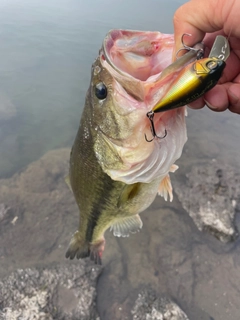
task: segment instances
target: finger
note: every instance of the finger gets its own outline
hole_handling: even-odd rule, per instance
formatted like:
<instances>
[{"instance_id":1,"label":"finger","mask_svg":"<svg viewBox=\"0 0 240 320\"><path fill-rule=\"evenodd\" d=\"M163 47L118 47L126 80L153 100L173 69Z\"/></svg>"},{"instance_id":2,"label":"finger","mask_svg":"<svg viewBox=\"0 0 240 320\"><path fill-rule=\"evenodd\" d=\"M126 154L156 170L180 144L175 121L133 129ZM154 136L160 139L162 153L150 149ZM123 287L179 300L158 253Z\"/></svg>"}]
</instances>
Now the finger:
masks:
<instances>
[{"instance_id":1,"label":"finger","mask_svg":"<svg viewBox=\"0 0 240 320\"><path fill-rule=\"evenodd\" d=\"M240 114L240 83L235 83L230 85L227 91L228 92L229 104L230 104L229 109L232 112Z\"/></svg>"},{"instance_id":2,"label":"finger","mask_svg":"<svg viewBox=\"0 0 240 320\"><path fill-rule=\"evenodd\" d=\"M192 34L192 37L186 40L187 41L187 45L191 46L198 42L202 40L205 34L209 32L212 32L224 29L225 34L231 34L237 37L240 36L239 17L240 1L230 0L227 1L223 0L193 0L188 2L182 6L176 11L173 19L174 27L174 33L176 46L173 54L175 55L176 50L181 49L181 38L182 34L187 33Z\"/></svg>"},{"instance_id":3,"label":"finger","mask_svg":"<svg viewBox=\"0 0 240 320\"><path fill-rule=\"evenodd\" d=\"M188 103L188 107L190 107L192 109L200 109L204 107L205 106L205 102L203 98L200 98L194 101L189 104Z\"/></svg>"},{"instance_id":4,"label":"finger","mask_svg":"<svg viewBox=\"0 0 240 320\"><path fill-rule=\"evenodd\" d=\"M175 13L173 20L174 26L175 48L176 50L180 49L182 45L181 42L181 38L184 33L188 33L193 36L186 39L186 45L192 46L196 43L202 41L203 38L206 32L212 32L220 29L216 26L212 26L212 20L209 16L209 12L216 1L217 0L200 0L197 5L195 1L190 1L185 4L178 9ZM207 6L204 2L208 2ZM174 56L176 51L173 52Z\"/></svg>"},{"instance_id":5,"label":"finger","mask_svg":"<svg viewBox=\"0 0 240 320\"><path fill-rule=\"evenodd\" d=\"M222 111L226 110L229 106L229 100L227 91L227 87L224 85L216 85L214 88L209 91L204 95L204 99L206 104L211 110L219 112Z\"/></svg>"},{"instance_id":6,"label":"finger","mask_svg":"<svg viewBox=\"0 0 240 320\"><path fill-rule=\"evenodd\" d=\"M231 112L237 113L240 114L240 82L236 83L229 82L222 85L218 85L216 86L211 90L205 94L204 99L206 104L211 110L219 112L224 111L228 108Z\"/></svg>"},{"instance_id":7,"label":"finger","mask_svg":"<svg viewBox=\"0 0 240 320\"><path fill-rule=\"evenodd\" d=\"M231 51L230 55L227 60L226 62L226 66L220 79L218 83L221 84L233 81L240 73L240 60L237 54L238 54L238 52L236 51ZM239 53L240 55L240 41L239 43ZM237 39L236 40L237 42Z\"/></svg>"}]
</instances>

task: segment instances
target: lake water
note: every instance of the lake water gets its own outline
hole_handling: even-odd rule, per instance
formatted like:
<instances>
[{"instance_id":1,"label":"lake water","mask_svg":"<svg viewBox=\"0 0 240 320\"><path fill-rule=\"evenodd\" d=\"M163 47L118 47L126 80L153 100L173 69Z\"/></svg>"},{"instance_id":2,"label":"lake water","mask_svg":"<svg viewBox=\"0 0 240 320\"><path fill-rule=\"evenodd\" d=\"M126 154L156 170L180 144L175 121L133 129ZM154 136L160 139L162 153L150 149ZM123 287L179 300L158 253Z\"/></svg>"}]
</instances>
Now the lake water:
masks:
<instances>
[{"instance_id":1,"label":"lake water","mask_svg":"<svg viewBox=\"0 0 240 320\"><path fill-rule=\"evenodd\" d=\"M174 12L185 1L175 0L154 0L149 1L137 0L127 1L103 0L99 1L63 0L7 0L0 0L0 104L5 105L10 115L0 120L0 178L8 178L45 154L49 150L71 146L77 130L81 113L83 109L86 91L89 85L91 65L97 55L105 34L111 29L115 28L149 30L158 30L165 33L173 33L172 19ZM158 198L154 203L143 215L144 228L142 232L127 239L115 239L108 233L104 262L105 268L98 284L98 307L102 320L111 319L112 312L120 312L119 319L125 319L120 310L128 310L138 291L145 286L150 286L159 293L173 297L183 308L192 320L208 319L223 320L236 320L240 318L240 282L239 271L240 262L238 241L234 246L220 244L209 236L198 231L177 200L170 204ZM218 114L205 109L188 112L187 125L189 139L182 157L178 163L182 174L188 173L188 168L202 160L217 159L222 162L231 164L239 171L240 147L239 149L240 127L239 116L226 112ZM19 259L10 259L9 270L23 265ZM52 261L62 262L58 256ZM40 259L36 258L34 263L38 265ZM75 218L77 224L78 214L74 212ZM69 236L74 230L68 229ZM61 254L64 261L64 249Z\"/></svg>"}]
</instances>

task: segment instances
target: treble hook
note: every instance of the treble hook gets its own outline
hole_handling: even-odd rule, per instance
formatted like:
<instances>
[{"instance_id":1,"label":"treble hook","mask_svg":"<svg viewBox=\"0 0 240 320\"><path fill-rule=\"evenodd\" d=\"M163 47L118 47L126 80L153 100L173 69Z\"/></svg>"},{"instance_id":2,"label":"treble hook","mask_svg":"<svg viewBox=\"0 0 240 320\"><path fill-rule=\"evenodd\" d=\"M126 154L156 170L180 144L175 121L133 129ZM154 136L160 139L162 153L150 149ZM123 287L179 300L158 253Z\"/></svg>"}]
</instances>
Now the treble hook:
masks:
<instances>
[{"instance_id":1,"label":"treble hook","mask_svg":"<svg viewBox=\"0 0 240 320\"><path fill-rule=\"evenodd\" d=\"M154 112L152 111L151 111L146 114L148 118L150 121L151 126L150 127L153 137L151 140L148 140L146 134L145 135L145 139L148 143L149 142L153 141L155 137L160 138L158 139L162 139L166 137L167 133L166 129L165 128L165 133L163 137L159 137L156 133L153 120L154 116Z\"/></svg>"},{"instance_id":2,"label":"treble hook","mask_svg":"<svg viewBox=\"0 0 240 320\"><path fill-rule=\"evenodd\" d=\"M181 38L181 41L183 48L181 48L177 51L176 56L177 60L178 59L178 55L180 51L184 50L193 51L197 52L197 60L202 59L204 55L204 50L202 49L191 47L186 45L183 40L184 36L192 36L191 34L185 33L184 33Z\"/></svg>"}]
</instances>

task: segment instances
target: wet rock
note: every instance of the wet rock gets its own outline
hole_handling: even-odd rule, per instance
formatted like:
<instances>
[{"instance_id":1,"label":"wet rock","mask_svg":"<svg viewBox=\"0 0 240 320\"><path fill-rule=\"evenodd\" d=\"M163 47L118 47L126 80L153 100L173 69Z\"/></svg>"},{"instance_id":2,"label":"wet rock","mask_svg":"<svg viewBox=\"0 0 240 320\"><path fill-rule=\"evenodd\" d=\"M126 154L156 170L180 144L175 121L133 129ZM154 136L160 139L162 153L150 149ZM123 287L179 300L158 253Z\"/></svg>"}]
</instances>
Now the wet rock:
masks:
<instances>
[{"instance_id":1,"label":"wet rock","mask_svg":"<svg viewBox=\"0 0 240 320\"><path fill-rule=\"evenodd\" d=\"M187 315L190 320L234 320L239 319L240 281L240 246L229 244L224 244L210 237L206 237L203 233L197 232L190 220L190 218L182 208L177 198L167 208L163 199L158 197L152 207L147 213L141 215L143 222L143 230L135 235L128 238L118 238L115 244L115 238L107 231L106 236L106 250L104 254L104 269L99 279L98 286L98 306L101 319L106 320L128 320L133 318L130 313L138 295L142 288L152 288L158 297L167 296L174 300ZM176 206L172 210L170 206Z\"/></svg>"},{"instance_id":2,"label":"wet rock","mask_svg":"<svg viewBox=\"0 0 240 320\"><path fill-rule=\"evenodd\" d=\"M30 164L27 168L7 179L0 179L0 217L0 256L0 278L19 268L23 269L40 265L46 266L54 262L65 262L65 253L72 235L78 227L79 211L72 194L64 179L68 171L70 149L57 149L49 152L37 161Z\"/></svg>"},{"instance_id":3,"label":"wet rock","mask_svg":"<svg viewBox=\"0 0 240 320\"><path fill-rule=\"evenodd\" d=\"M162 297L157 298L153 292L145 290L139 294L132 311L133 316L133 320L189 320L185 313L181 310L179 306L168 298Z\"/></svg>"},{"instance_id":4,"label":"wet rock","mask_svg":"<svg viewBox=\"0 0 240 320\"><path fill-rule=\"evenodd\" d=\"M8 213L10 208L5 205L4 203L0 203L0 222L6 218L7 214Z\"/></svg>"},{"instance_id":5,"label":"wet rock","mask_svg":"<svg viewBox=\"0 0 240 320\"><path fill-rule=\"evenodd\" d=\"M58 266L50 268L41 269L31 268L33 269L18 270L0 282L0 319L4 319L13 320L18 319L29 320L34 319L38 320L67 319L95 320L99 319L96 309L96 282L101 269L99 266L94 266L87 261L80 261L76 264Z\"/></svg>"},{"instance_id":6,"label":"wet rock","mask_svg":"<svg viewBox=\"0 0 240 320\"><path fill-rule=\"evenodd\" d=\"M194 166L191 170L191 172L186 175L185 186L182 182L174 181L174 189L178 197L184 208L189 214L200 231L207 231L223 242L227 242L235 240L238 235L238 232L234 222L236 212L240 210L240 174L228 165L219 164L214 160L210 163Z\"/></svg>"},{"instance_id":7,"label":"wet rock","mask_svg":"<svg viewBox=\"0 0 240 320\"><path fill-rule=\"evenodd\" d=\"M106 247L103 257L104 268L98 282L98 311L102 320L126 320L133 319L131 312L138 293L144 288L152 288L159 298L165 294L181 304L182 308L191 320L234 320L239 319L240 281L240 247L232 244L223 244L218 241L206 241L206 237L201 233L196 231L176 197L172 203L166 202L158 196L150 208L141 214L143 222L143 229L138 233L128 238L116 238L110 232L106 232ZM7 276L16 269L47 267L56 263L64 263L64 256L72 234L78 227L79 212L73 196L63 179L67 175L70 149L60 149L49 152L37 161L32 163L25 169L8 179L0 179L0 202L4 211L9 208L5 217L0 223L0 278ZM62 290L65 303L64 308L70 308L72 299L66 300L67 295ZM187 188L184 184L186 179L175 178L181 182L181 187ZM66 265L70 267L74 261L66 260ZM240 210L237 201L236 210ZM178 181L173 181L174 188Z\"/></svg>"}]
</instances>

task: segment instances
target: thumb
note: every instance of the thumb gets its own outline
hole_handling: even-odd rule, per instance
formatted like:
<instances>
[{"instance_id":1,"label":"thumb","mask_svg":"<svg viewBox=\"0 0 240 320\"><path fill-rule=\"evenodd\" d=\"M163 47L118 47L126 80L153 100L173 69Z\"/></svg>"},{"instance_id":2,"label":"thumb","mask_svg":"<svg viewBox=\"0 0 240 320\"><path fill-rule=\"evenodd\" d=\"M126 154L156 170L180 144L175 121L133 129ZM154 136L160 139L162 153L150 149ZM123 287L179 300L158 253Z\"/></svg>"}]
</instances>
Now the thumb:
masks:
<instances>
[{"instance_id":1,"label":"thumb","mask_svg":"<svg viewBox=\"0 0 240 320\"><path fill-rule=\"evenodd\" d=\"M226 19L227 19L234 6L234 0L227 0L229 1L221 0L193 0L186 3L182 6L176 11L173 19L174 27L175 46L173 54L175 60L177 50L178 50L182 47L181 38L184 33L188 33L192 35L191 37L185 37L184 40L188 46L192 46L198 42L202 41L205 35L204 33L217 31L223 29L223 25L227 23Z\"/></svg>"}]
</instances>

